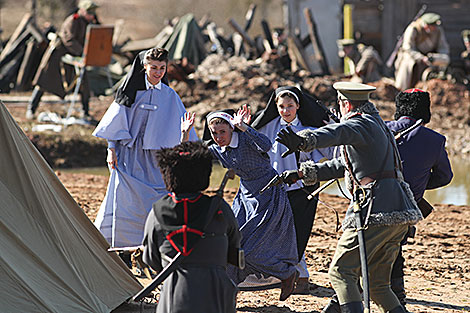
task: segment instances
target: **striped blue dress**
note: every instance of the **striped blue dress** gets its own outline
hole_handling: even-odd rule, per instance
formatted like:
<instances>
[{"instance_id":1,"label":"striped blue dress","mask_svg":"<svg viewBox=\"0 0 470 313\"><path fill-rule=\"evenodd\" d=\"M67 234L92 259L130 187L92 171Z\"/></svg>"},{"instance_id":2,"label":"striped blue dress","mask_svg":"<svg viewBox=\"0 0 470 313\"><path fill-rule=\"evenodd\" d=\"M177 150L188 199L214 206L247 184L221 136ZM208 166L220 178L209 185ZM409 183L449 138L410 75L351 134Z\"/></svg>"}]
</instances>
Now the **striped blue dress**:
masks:
<instances>
[{"instance_id":1,"label":"striped blue dress","mask_svg":"<svg viewBox=\"0 0 470 313\"><path fill-rule=\"evenodd\" d=\"M222 148L214 144L209 147L225 168L233 169L240 178L240 187L232 205L232 209L237 220L242 235L241 246L245 253L246 268L242 270L230 265L227 270L230 277L238 284L251 274L276 277L282 280L291 276L296 271L295 266L298 262L295 230L292 213L284 185L272 187L262 194L258 193L277 173L271 165L267 153L271 148L271 141L264 135L251 128L244 132L234 133L238 135L238 144L235 148L229 147Z\"/></svg>"}]
</instances>

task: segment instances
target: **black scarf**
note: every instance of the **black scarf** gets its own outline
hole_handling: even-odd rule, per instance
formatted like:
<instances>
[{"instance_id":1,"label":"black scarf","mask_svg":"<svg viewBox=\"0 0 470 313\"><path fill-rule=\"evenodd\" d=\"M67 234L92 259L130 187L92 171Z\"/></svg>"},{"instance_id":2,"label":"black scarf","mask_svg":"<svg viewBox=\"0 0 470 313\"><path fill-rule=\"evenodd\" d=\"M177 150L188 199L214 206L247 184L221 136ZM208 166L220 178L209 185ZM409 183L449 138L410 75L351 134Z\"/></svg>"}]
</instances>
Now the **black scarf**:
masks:
<instances>
[{"instance_id":1,"label":"black scarf","mask_svg":"<svg viewBox=\"0 0 470 313\"><path fill-rule=\"evenodd\" d=\"M143 50L136 56L134 60L130 70L127 74L126 77L122 83L118 88L116 93L115 100L118 104L130 107L135 101L136 94L138 90L146 90L145 76L144 71L143 63L145 54L147 50ZM166 72L162 79L162 83L169 85Z\"/></svg>"},{"instance_id":2,"label":"black scarf","mask_svg":"<svg viewBox=\"0 0 470 313\"><path fill-rule=\"evenodd\" d=\"M327 109L312 96L305 92L302 92L299 88L292 86L286 86L278 88L272 93L268 102L266 108L256 113L255 118L251 125L255 129L260 129L271 121L279 116L277 106L275 101L278 94L284 90L288 90L296 94L299 100L299 108L297 112L298 117L303 126L321 127L325 125L324 121L328 121L329 117L327 113Z\"/></svg>"}]
</instances>

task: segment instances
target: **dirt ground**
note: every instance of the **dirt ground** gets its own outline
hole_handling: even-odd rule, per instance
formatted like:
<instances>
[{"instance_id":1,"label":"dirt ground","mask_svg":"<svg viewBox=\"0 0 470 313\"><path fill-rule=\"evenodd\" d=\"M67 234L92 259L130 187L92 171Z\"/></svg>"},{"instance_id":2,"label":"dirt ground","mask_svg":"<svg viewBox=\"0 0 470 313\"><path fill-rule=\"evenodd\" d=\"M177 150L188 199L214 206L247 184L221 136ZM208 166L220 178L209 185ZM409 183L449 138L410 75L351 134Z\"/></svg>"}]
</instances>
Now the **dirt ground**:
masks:
<instances>
[{"instance_id":1,"label":"dirt ground","mask_svg":"<svg viewBox=\"0 0 470 313\"><path fill-rule=\"evenodd\" d=\"M408 245L404 246L404 255L406 260L405 277L405 284L408 296L407 308L411 312L470 312L470 269L469 256L470 242L469 207L450 205L436 205L435 210L427 219L419 223L416 236ZM321 194L315 222L306 252L306 258L310 274L310 295L293 295L285 302L278 301L279 289L253 292L239 292L236 312L261 312L270 313L293 312L319 312L333 293L327 276L328 266L334 253L336 243L341 233L335 232L335 216L332 209L337 210L342 219L348 200L339 197ZM93 220L106 191L107 177L87 174L64 173L59 170L56 174L89 217ZM227 190L224 196L229 203L233 198L236 190ZM139 278L143 284L149 283L147 279ZM378 312L374 305L373 312Z\"/></svg>"},{"instance_id":2,"label":"dirt ground","mask_svg":"<svg viewBox=\"0 0 470 313\"><path fill-rule=\"evenodd\" d=\"M412 312L459 312L470 311L470 228L468 221L470 217L470 208L465 206L445 205L438 204L434 213L419 224L416 238L403 248L406 260L405 281L408 298L407 308ZM335 220L332 208L338 211L341 220L348 202L343 198L322 194L306 255L310 273L310 295L294 295L284 302L278 301L279 290L239 293L237 312L319 312L333 292L328 280L327 271L340 233L335 232ZM6 103L10 112L53 167L105 166L105 144L91 136L94 126L73 126L61 133L31 131L36 122L27 121L24 117L26 102ZM249 102L254 109L265 101L270 89L288 80L269 82L269 78L259 79L262 74L252 69L241 74L249 83L237 85L238 72L230 74L217 82L227 86L215 89L203 88L203 79L196 82L201 87L194 93L185 85L180 83L172 86L178 91L189 110L198 112L199 117L216 108L233 107ZM447 136L449 153L467 156L470 149L466 150L470 142L468 116L469 101L468 90L453 91L447 95L444 88L459 88L446 82L431 82L432 91L444 91L435 93L431 126ZM106 190L107 176L72 173L57 169L57 175L90 219L94 220ZM394 93L386 84L378 84L378 97L374 101L385 119L392 119L394 109L392 99L387 93ZM91 106L93 118L99 120L112 100L110 97L92 98ZM309 78L304 80L312 92L323 90L319 95L329 95L328 78L321 81ZM38 112L49 111L64 114L64 104L42 103ZM1 100L20 96L28 98L29 93L22 94L2 95ZM236 189L226 191L225 199L229 202L233 199ZM200 119L196 130L201 133L202 124ZM139 277L144 284L149 282ZM325 96L324 102L332 97ZM378 310L373 305L373 313Z\"/></svg>"}]
</instances>

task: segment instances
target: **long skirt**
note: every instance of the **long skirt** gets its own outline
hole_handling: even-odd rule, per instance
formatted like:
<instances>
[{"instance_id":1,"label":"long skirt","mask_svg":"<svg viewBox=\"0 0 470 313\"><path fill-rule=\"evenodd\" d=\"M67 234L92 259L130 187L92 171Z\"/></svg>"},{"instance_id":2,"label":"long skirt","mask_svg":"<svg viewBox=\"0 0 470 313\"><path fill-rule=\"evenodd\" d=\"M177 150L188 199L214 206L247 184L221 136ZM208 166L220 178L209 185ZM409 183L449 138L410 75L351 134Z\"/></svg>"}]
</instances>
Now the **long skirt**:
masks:
<instances>
[{"instance_id":1,"label":"long skirt","mask_svg":"<svg viewBox=\"0 0 470 313\"><path fill-rule=\"evenodd\" d=\"M116 169L110 169L110 176L107 191L95 221L95 225L113 247L129 247L141 245L143 237L145 222L148 214L152 208L152 204L167 193L158 167L155 158L154 150L145 150L141 149L141 140L136 140L134 147L130 148L117 143L116 150L118 164Z\"/></svg>"}]
</instances>

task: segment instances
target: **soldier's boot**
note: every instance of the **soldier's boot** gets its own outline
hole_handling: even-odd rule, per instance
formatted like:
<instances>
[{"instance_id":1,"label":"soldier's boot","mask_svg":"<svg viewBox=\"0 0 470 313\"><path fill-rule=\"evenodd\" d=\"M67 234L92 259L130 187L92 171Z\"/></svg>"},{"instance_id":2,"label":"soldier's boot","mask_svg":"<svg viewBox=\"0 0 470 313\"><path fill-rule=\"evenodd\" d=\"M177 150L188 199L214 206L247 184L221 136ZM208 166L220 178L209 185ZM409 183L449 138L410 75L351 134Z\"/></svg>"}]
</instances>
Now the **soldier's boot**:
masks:
<instances>
[{"instance_id":1,"label":"soldier's boot","mask_svg":"<svg viewBox=\"0 0 470 313\"><path fill-rule=\"evenodd\" d=\"M34 89L27 107L26 116L27 119L33 119L38 106L40 102L41 98L44 93L37 85Z\"/></svg>"},{"instance_id":2,"label":"soldier's boot","mask_svg":"<svg viewBox=\"0 0 470 313\"><path fill-rule=\"evenodd\" d=\"M392 310L388 311L388 313L408 313L404 308L404 307L400 305L400 306L397 307Z\"/></svg>"},{"instance_id":3,"label":"soldier's boot","mask_svg":"<svg viewBox=\"0 0 470 313\"><path fill-rule=\"evenodd\" d=\"M323 309L321 312L322 313L341 313L341 308L336 294L334 295L333 295L329 302Z\"/></svg>"},{"instance_id":4,"label":"soldier's boot","mask_svg":"<svg viewBox=\"0 0 470 313\"><path fill-rule=\"evenodd\" d=\"M395 294L403 307L405 307L406 303L406 294L404 284L404 278L402 275L401 277L393 278L391 280L391 288L392 290Z\"/></svg>"},{"instance_id":5,"label":"soldier's boot","mask_svg":"<svg viewBox=\"0 0 470 313\"><path fill-rule=\"evenodd\" d=\"M344 313L363 313L363 306L362 302L350 302L352 303L347 303L340 306L341 308L341 312ZM394 311L393 313L395 313Z\"/></svg>"}]
</instances>

